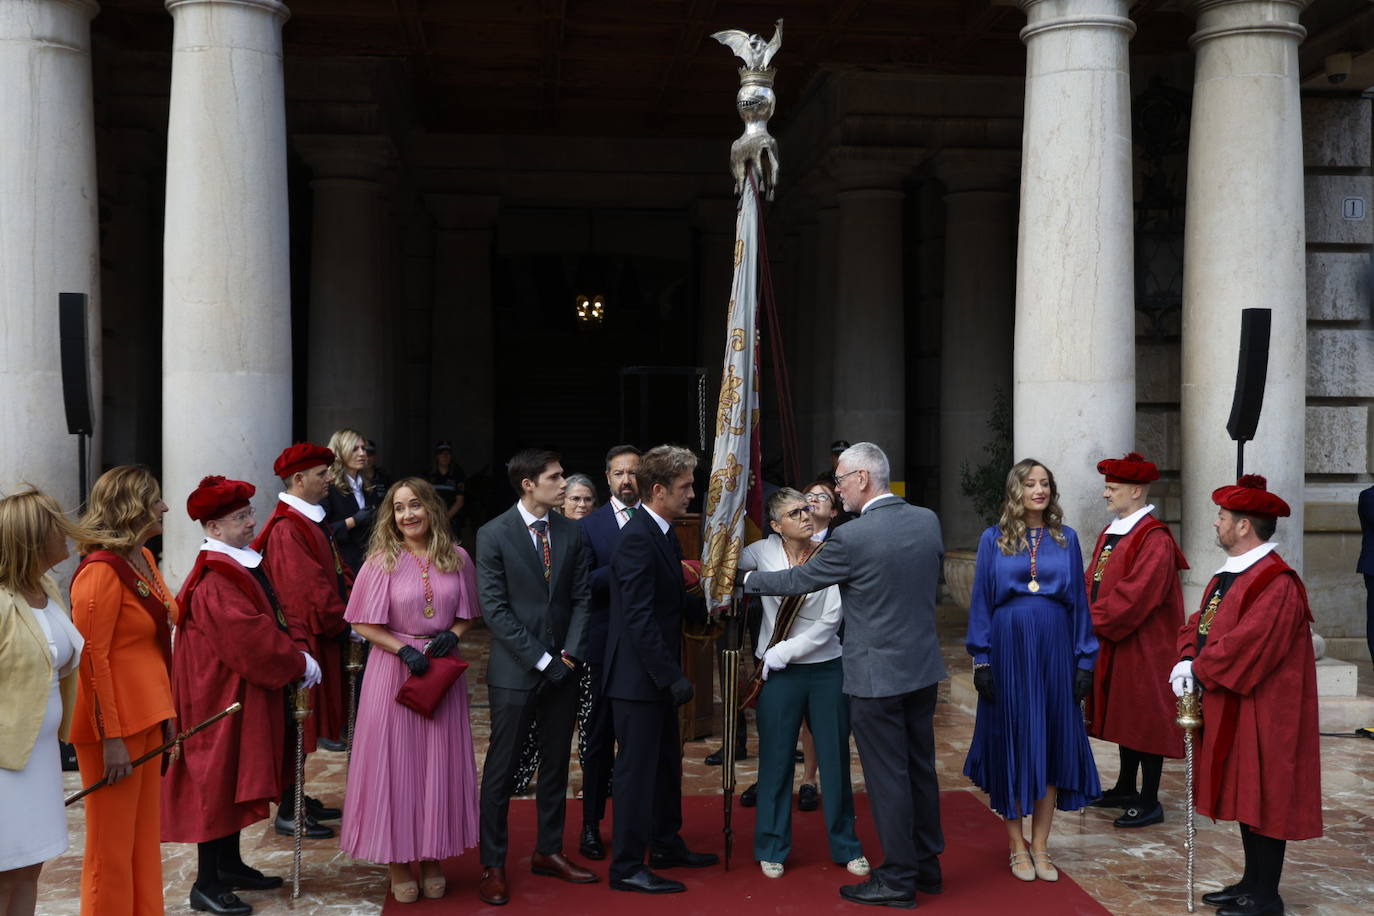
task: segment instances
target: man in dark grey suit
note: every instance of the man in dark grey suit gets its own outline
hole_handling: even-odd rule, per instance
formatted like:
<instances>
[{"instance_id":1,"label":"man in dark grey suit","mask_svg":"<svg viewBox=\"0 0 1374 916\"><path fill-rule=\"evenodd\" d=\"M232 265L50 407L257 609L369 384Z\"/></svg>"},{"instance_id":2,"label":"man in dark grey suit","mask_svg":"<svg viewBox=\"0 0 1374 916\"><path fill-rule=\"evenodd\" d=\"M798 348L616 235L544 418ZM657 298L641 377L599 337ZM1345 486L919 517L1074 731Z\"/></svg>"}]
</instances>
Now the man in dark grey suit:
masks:
<instances>
[{"instance_id":1,"label":"man in dark grey suit","mask_svg":"<svg viewBox=\"0 0 1374 916\"><path fill-rule=\"evenodd\" d=\"M933 715L939 681L946 677L935 626L935 601L943 550L938 518L930 510L909 505L889 491L889 462L879 446L861 441L843 452L836 469L836 487L847 510L859 516L833 532L826 548L804 565L776 572L749 572L744 579L745 593L775 595L805 594L838 584L841 593L845 623L843 650L844 691L850 697L850 715L885 861L862 883L840 887L840 896L857 903L903 907L915 905L915 892L939 893L943 886L938 855L944 848L934 750Z\"/></svg>"},{"instance_id":2,"label":"man in dark grey suit","mask_svg":"<svg viewBox=\"0 0 1374 916\"><path fill-rule=\"evenodd\" d=\"M554 511L565 499L566 483L557 453L531 449L516 454L507 465L512 486L522 495L515 505L478 531L476 569L480 602L492 642L487 674L491 713L490 736L480 794L480 852L483 869L478 894L487 904L500 905L509 901L505 864L507 852L509 799L522 742L535 718L540 755L537 796L538 840L531 862L532 872L576 883L594 883L598 876L568 860L562 851L570 741L577 707L577 665L583 660L590 593L589 554L579 524Z\"/></svg>"}]
</instances>

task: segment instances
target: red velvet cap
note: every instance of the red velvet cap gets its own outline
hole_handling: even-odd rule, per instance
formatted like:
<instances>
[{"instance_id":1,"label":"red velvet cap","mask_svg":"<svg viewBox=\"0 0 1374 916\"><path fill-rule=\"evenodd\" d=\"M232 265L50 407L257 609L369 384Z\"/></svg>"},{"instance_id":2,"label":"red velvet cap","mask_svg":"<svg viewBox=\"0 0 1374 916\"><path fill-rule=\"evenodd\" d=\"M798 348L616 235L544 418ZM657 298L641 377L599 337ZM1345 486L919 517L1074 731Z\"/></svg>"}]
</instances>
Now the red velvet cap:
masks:
<instances>
[{"instance_id":1,"label":"red velvet cap","mask_svg":"<svg viewBox=\"0 0 1374 916\"><path fill-rule=\"evenodd\" d=\"M280 478L286 478L297 472L308 470L316 466L333 464L334 454L330 449L307 443L296 443L283 451L276 460L273 467L275 475Z\"/></svg>"},{"instance_id":2,"label":"red velvet cap","mask_svg":"<svg viewBox=\"0 0 1374 916\"><path fill-rule=\"evenodd\" d=\"M256 491L253 485L244 481L230 480L220 476L207 476L201 480L199 485L190 495L187 500L187 511L192 520L204 522L222 518L249 505L249 501Z\"/></svg>"},{"instance_id":3,"label":"red velvet cap","mask_svg":"<svg viewBox=\"0 0 1374 916\"><path fill-rule=\"evenodd\" d=\"M1217 488L1211 496L1215 504L1230 511L1247 514L1271 517L1288 517L1291 513L1289 505L1277 495L1267 491L1267 480L1259 475L1244 475L1238 480L1236 485Z\"/></svg>"},{"instance_id":4,"label":"red velvet cap","mask_svg":"<svg viewBox=\"0 0 1374 916\"><path fill-rule=\"evenodd\" d=\"M1155 464L1146 460L1142 455L1136 452L1130 452L1120 459L1104 459L1097 464L1097 471L1105 476L1107 482L1123 483L1143 485L1158 480L1160 475Z\"/></svg>"}]
</instances>

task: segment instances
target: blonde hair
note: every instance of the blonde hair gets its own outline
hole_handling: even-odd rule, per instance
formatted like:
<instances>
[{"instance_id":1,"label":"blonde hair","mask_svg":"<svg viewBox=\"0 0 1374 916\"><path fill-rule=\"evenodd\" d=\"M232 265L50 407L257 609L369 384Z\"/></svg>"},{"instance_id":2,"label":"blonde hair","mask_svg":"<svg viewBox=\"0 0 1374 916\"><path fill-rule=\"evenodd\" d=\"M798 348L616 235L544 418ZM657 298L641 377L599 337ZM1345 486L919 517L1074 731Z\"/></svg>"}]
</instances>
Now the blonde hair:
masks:
<instances>
[{"instance_id":1,"label":"blonde hair","mask_svg":"<svg viewBox=\"0 0 1374 916\"><path fill-rule=\"evenodd\" d=\"M347 494L351 493L352 489L347 476L347 460L358 445L365 444L365 438L358 432L348 427L334 431L329 440L328 447L335 455L330 468L330 475L333 486L341 492Z\"/></svg>"},{"instance_id":2,"label":"blonde hair","mask_svg":"<svg viewBox=\"0 0 1374 916\"><path fill-rule=\"evenodd\" d=\"M126 552L140 547L160 520L153 508L162 498L160 485L148 467L143 465L122 465L110 469L99 477L92 488L86 511L80 522L86 532L76 540L78 552L83 556L99 550Z\"/></svg>"},{"instance_id":3,"label":"blonde hair","mask_svg":"<svg viewBox=\"0 0 1374 916\"><path fill-rule=\"evenodd\" d=\"M397 524L394 503L400 489L409 488L424 506L429 523L428 543L426 553L431 563L442 572L453 573L462 569L462 560L456 549L444 502L429 482L420 477L409 477L398 481L390 487L377 513L369 542L368 559L376 559L388 574L395 571L397 557L404 548L405 539Z\"/></svg>"},{"instance_id":4,"label":"blonde hair","mask_svg":"<svg viewBox=\"0 0 1374 916\"><path fill-rule=\"evenodd\" d=\"M1002 535L996 541L1003 555L1013 555L1027 549L1024 498L1026 480L1035 466L1042 467L1048 476L1051 496L1043 515L1044 525L1057 544L1065 546L1066 540L1063 530L1063 513L1059 503L1057 485L1053 474L1043 462L1033 458L1026 458L1013 465L1006 478L1004 503L998 525Z\"/></svg>"},{"instance_id":5,"label":"blonde hair","mask_svg":"<svg viewBox=\"0 0 1374 916\"><path fill-rule=\"evenodd\" d=\"M65 538L78 538L82 533L80 526L67 517L56 500L36 488L30 487L20 492L0 499L0 588L17 593L38 588L47 570L42 564L48 540L56 528Z\"/></svg>"}]
</instances>

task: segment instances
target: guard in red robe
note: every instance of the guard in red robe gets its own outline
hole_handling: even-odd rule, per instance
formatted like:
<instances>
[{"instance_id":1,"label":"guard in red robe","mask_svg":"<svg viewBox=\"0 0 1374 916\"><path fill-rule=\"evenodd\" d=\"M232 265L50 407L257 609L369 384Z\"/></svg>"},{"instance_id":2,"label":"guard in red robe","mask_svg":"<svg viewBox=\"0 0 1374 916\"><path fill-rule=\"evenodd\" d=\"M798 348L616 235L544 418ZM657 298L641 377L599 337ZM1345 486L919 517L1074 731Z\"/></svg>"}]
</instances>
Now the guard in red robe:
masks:
<instances>
[{"instance_id":1,"label":"guard in red robe","mask_svg":"<svg viewBox=\"0 0 1374 916\"><path fill-rule=\"evenodd\" d=\"M1212 499L1220 507L1214 526L1229 558L1207 585L1200 608L1179 632L1178 661L1169 677L1177 696L1198 689L1203 697L1202 744L1197 766L1197 810L1206 816L1239 822L1245 856L1245 872L1239 882L1201 898L1224 916L1255 916L1284 913L1278 888L1287 841L1314 838L1322 835L1320 766L1315 661L1310 632L1311 616L1304 587L1297 573L1282 560L1271 541L1278 518L1290 515L1289 507L1258 475L1245 475L1236 485L1216 489Z\"/></svg>"},{"instance_id":2,"label":"guard in red robe","mask_svg":"<svg viewBox=\"0 0 1374 916\"><path fill-rule=\"evenodd\" d=\"M241 829L268 816L270 802L280 794L280 765L286 713L285 686L297 680L310 687L320 679L318 663L294 643L261 569L261 557L249 548L255 524L249 501L255 489L245 482L207 476L188 499L188 513L203 524L206 540L178 596L180 610L173 650L173 695L180 722L198 723L238 701L244 708L186 741L162 780L162 841L199 843L199 870L189 898L193 909L237 916L252 912L232 891L280 887L281 877L267 876L243 863L238 842Z\"/></svg>"},{"instance_id":3,"label":"guard in red robe","mask_svg":"<svg viewBox=\"0 0 1374 916\"><path fill-rule=\"evenodd\" d=\"M273 586L291 632L301 649L319 660L322 670L321 689L315 692L315 714L305 722L304 748L307 754L315 750L320 739L339 741L347 730L344 697L347 684L340 646L349 631L344 615L353 574L341 558L324 521L323 501L329 484L328 471L334 457L332 450L299 442L284 450L274 463L274 471L286 487L253 546L264 555L264 570ZM294 834L295 756L292 744L283 756L283 787L275 828L282 835ZM339 818L342 812L305 795L307 812L306 837L325 838L333 836L333 830L317 822Z\"/></svg>"},{"instance_id":4,"label":"guard in red robe","mask_svg":"<svg viewBox=\"0 0 1374 916\"><path fill-rule=\"evenodd\" d=\"M1134 451L1121 458L1099 461L1097 471L1106 477L1102 496L1117 518L1099 534L1086 577L1094 630L1100 645L1092 689L1084 706L1090 735L1119 745L1120 768L1116 785L1091 805L1126 809L1113 823L1120 828L1145 827L1165 819L1158 795L1164 757L1183 757L1182 731L1175 724L1176 704L1168 683L1157 674L1174 661L1178 630L1185 618L1179 570L1189 568L1167 525L1151 514L1155 507L1148 503L1149 485L1160 477L1156 466ZM1141 774L1140 789L1136 788L1137 771Z\"/></svg>"}]
</instances>

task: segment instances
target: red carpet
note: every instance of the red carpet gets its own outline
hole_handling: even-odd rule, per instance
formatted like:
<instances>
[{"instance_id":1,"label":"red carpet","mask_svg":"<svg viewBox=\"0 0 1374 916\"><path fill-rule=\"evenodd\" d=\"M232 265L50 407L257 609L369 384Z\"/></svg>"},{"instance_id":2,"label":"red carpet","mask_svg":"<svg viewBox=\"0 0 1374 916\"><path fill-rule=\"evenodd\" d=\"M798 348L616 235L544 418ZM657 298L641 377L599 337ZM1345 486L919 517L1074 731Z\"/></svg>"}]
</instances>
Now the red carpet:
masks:
<instances>
[{"instance_id":1,"label":"red carpet","mask_svg":"<svg viewBox=\"0 0 1374 916\"><path fill-rule=\"evenodd\" d=\"M686 893L654 896L609 890L606 881L608 861L589 862L576 853L581 803L570 800L565 849L574 859L602 876L600 884L574 885L529 873L529 857L535 835L534 800L513 801L510 814L511 856L508 866L512 901L504 907L489 907L478 900L476 888L481 869L476 848L445 863L449 891L444 898L400 905L388 893L383 912L387 916L428 916L432 914L477 913L507 916L530 913L597 914L601 916L682 916L686 914L772 914L856 914L887 911L849 903L838 896L839 885L861 881L829 861L821 813L793 813L793 849L783 879L764 879L752 855L753 810L740 808L736 797L734 853L729 873L721 866L701 870L671 869L663 873L688 885ZM941 856L945 890L940 896L917 895L918 910L945 913L1032 916L1111 916L1063 872L1058 883L1022 882L1011 875L1007 865L1006 836L1001 820L968 791L942 792L942 816L947 851ZM691 849L723 853L720 796L684 797L684 838ZM865 794L856 795L860 840L875 866L882 859ZM609 851L611 817L602 824Z\"/></svg>"}]
</instances>

